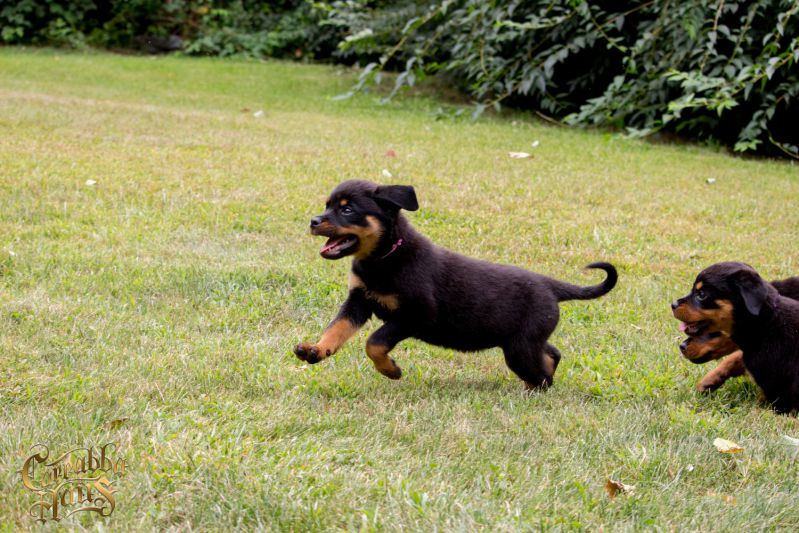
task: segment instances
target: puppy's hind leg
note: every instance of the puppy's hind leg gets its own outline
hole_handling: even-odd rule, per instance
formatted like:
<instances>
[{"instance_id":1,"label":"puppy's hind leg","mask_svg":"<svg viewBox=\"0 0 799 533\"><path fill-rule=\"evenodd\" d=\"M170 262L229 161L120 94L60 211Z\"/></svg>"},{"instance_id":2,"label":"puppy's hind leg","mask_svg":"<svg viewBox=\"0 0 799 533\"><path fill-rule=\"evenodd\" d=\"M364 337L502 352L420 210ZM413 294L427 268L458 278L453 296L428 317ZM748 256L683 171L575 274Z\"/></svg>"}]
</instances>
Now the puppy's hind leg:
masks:
<instances>
[{"instance_id":1,"label":"puppy's hind leg","mask_svg":"<svg viewBox=\"0 0 799 533\"><path fill-rule=\"evenodd\" d=\"M401 369L388 354L395 346L399 342L405 339L409 336L399 324L392 322L387 322L377 329L367 340L366 349L367 354L374 364L376 369L382 374L391 379L400 379L402 375Z\"/></svg>"},{"instance_id":2,"label":"puppy's hind leg","mask_svg":"<svg viewBox=\"0 0 799 533\"><path fill-rule=\"evenodd\" d=\"M556 348L545 341L525 339L516 339L503 348L506 363L511 370L524 381L527 390L545 389L552 385L554 372L560 359L560 354Z\"/></svg>"},{"instance_id":3,"label":"puppy's hind leg","mask_svg":"<svg viewBox=\"0 0 799 533\"><path fill-rule=\"evenodd\" d=\"M556 370L561 359L561 354L558 349L548 342L547 342L544 350L545 354L545 358L549 359L549 363L551 366L551 371L550 373L553 377ZM544 363L547 363L546 359Z\"/></svg>"}]
</instances>

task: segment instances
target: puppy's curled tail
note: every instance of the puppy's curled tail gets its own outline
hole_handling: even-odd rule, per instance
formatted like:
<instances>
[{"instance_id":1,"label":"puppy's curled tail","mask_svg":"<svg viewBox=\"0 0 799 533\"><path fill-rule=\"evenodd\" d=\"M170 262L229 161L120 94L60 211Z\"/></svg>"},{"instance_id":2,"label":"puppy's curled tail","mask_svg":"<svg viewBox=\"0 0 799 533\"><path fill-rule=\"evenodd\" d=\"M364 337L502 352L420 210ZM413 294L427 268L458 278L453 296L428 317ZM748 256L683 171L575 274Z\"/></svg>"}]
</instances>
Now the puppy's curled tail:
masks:
<instances>
[{"instance_id":1,"label":"puppy's curled tail","mask_svg":"<svg viewBox=\"0 0 799 533\"><path fill-rule=\"evenodd\" d=\"M616 269L612 264L604 262L595 262L588 265L586 268L604 270L607 274L606 278L601 284L590 286L579 286L557 280L554 280L553 291L558 299L557 301L595 299L607 293L614 288L617 282L618 276Z\"/></svg>"}]
</instances>

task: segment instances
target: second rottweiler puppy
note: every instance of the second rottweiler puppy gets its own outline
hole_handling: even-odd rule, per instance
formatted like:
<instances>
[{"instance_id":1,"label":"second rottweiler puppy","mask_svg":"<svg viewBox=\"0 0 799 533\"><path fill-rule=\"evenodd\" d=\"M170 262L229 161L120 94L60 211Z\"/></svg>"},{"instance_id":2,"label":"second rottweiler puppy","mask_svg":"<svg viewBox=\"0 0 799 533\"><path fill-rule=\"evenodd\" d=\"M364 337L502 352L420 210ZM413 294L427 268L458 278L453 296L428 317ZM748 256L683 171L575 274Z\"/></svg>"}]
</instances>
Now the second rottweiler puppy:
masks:
<instances>
[{"instance_id":1,"label":"second rottweiler puppy","mask_svg":"<svg viewBox=\"0 0 799 533\"><path fill-rule=\"evenodd\" d=\"M766 399L776 411L785 413L799 409L799 301L781 295L775 287L762 279L751 266L737 262L724 262L715 264L702 271L695 280L692 291L686 296L672 303L673 315L685 323L684 330L691 335L697 335L703 332L719 332L728 337L741 349L744 366L764 393Z\"/></svg>"},{"instance_id":2,"label":"second rottweiler puppy","mask_svg":"<svg viewBox=\"0 0 799 533\"><path fill-rule=\"evenodd\" d=\"M329 237L319 253L327 260L353 256L348 296L336 317L316 343L301 343L295 347L295 355L309 363L317 363L333 354L374 314L384 322L367 340L366 351L379 372L392 379L401 378L401 371L389 354L399 341L412 337L436 345L464 351L476 351L501 346L508 366L530 389L550 386L561 356L558 350L547 341L559 321L559 301L597 298L609 292L617 282L617 270L609 263L592 263L587 267L604 270L608 277L599 285L583 287L560 281L515 267L473 259L436 246L413 228L400 211L419 209L414 189L408 185L381 186L367 181L351 180L337 186L328 199L324 213L311 219L311 234Z\"/></svg>"},{"instance_id":3,"label":"second rottweiler puppy","mask_svg":"<svg viewBox=\"0 0 799 533\"><path fill-rule=\"evenodd\" d=\"M746 371L743 361L743 354L738 347L729 337L718 331L707 331L707 325L700 334L690 336L680 344L680 349L684 357L693 363L700 364L719 359L724 358L718 366L703 377L697 385L697 389L701 392L706 392L718 389L730 378L745 375ZM792 277L782 280L771 281L771 284L781 295L799 301L799 277Z\"/></svg>"}]
</instances>

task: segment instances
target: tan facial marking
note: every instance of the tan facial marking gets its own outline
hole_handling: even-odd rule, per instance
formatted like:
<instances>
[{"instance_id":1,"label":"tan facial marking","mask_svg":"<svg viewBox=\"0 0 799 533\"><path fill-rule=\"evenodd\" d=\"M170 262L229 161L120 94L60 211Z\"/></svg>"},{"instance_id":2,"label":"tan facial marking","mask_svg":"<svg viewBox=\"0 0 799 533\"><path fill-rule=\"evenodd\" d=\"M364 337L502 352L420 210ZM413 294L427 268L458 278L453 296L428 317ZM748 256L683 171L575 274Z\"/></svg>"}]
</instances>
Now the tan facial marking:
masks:
<instances>
[{"instance_id":1,"label":"tan facial marking","mask_svg":"<svg viewBox=\"0 0 799 533\"><path fill-rule=\"evenodd\" d=\"M687 303L681 303L673 312L675 318L684 322L688 323L697 322L705 319L700 310Z\"/></svg>"},{"instance_id":2,"label":"tan facial marking","mask_svg":"<svg viewBox=\"0 0 799 533\"><path fill-rule=\"evenodd\" d=\"M704 309L696 308L687 303L680 304L674 311L674 315L677 319L687 323L699 322L706 320L711 322L707 332L721 332L728 336L731 335L733 327L733 308L732 303L728 300L716 300L717 309Z\"/></svg>"},{"instance_id":3,"label":"tan facial marking","mask_svg":"<svg viewBox=\"0 0 799 533\"><path fill-rule=\"evenodd\" d=\"M390 348L389 346L379 344L367 343L366 348L367 354L374 364L377 370L382 374L393 379L398 379L401 375L401 371L394 361L388 355Z\"/></svg>"},{"instance_id":4,"label":"tan facial marking","mask_svg":"<svg viewBox=\"0 0 799 533\"><path fill-rule=\"evenodd\" d=\"M331 324L325 331L316 346L320 356L324 358L333 354L351 337L357 332L359 328L347 319L338 319Z\"/></svg>"},{"instance_id":5,"label":"tan facial marking","mask_svg":"<svg viewBox=\"0 0 799 533\"><path fill-rule=\"evenodd\" d=\"M310 231L323 234L334 233L338 228L332 224L328 221L322 221Z\"/></svg>"},{"instance_id":6,"label":"tan facial marking","mask_svg":"<svg viewBox=\"0 0 799 533\"><path fill-rule=\"evenodd\" d=\"M341 199L339 203L340 206L346 206L348 204L348 200L346 199Z\"/></svg>"},{"instance_id":7,"label":"tan facial marking","mask_svg":"<svg viewBox=\"0 0 799 533\"><path fill-rule=\"evenodd\" d=\"M711 391L716 389L723 385L729 378L743 375L747 373L746 369L743 362L743 354L740 350L731 354L726 358L714 369L703 377L697 385L697 389L701 392Z\"/></svg>"},{"instance_id":8,"label":"tan facial marking","mask_svg":"<svg viewBox=\"0 0 799 533\"><path fill-rule=\"evenodd\" d=\"M721 332L728 336L732 334L733 324L733 306L730 300L716 300L715 302L719 309L703 310L711 321L716 330Z\"/></svg>"},{"instance_id":9,"label":"tan facial marking","mask_svg":"<svg viewBox=\"0 0 799 533\"><path fill-rule=\"evenodd\" d=\"M726 356L739 349L737 345L727 336L722 335L705 340L700 337L696 337L690 338L687 346L685 356L690 360L699 359L711 354L712 360Z\"/></svg>"},{"instance_id":10,"label":"tan facial marking","mask_svg":"<svg viewBox=\"0 0 799 533\"><path fill-rule=\"evenodd\" d=\"M359 238L360 244L357 252L354 254L357 259L365 259L373 252L377 245L382 234L382 226L375 216L370 215L366 217L368 224L366 227L356 226L348 227L346 230L356 235Z\"/></svg>"},{"instance_id":11,"label":"tan facial marking","mask_svg":"<svg viewBox=\"0 0 799 533\"><path fill-rule=\"evenodd\" d=\"M702 288L703 284L703 282L699 281L701 282L696 283L694 289L698 291L699 290Z\"/></svg>"}]
</instances>

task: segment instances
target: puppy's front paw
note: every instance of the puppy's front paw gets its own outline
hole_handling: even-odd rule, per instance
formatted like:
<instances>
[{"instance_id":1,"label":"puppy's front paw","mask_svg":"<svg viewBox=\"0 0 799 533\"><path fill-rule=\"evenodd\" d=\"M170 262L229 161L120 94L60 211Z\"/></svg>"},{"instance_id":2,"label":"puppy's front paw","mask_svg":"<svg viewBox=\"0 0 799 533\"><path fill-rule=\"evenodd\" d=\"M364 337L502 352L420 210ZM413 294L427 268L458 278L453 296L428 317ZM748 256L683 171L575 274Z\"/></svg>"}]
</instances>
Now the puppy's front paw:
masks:
<instances>
[{"instance_id":1,"label":"puppy's front paw","mask_svg":"<svg viewBox=\"0 0 799 533\"><path fill-rule=\"evenodd\" d=\"M323 359L317 346L307 343L301 343L295 346L294 351L295 355L300 359L310 364L314 364L319 362Z\"/></svg>"},{"instance_id":2,"label":"puppy's front paw","mask_svg":"<svg viewBox=\"0 0 799 533\"><path fill-rule=\"evenodd\" d=\"M706 377L699 381L696 387L698 392L705 394L715 391L722 386L725 380L719 380L714 376Z\"/></svg>"}]
</instances>

